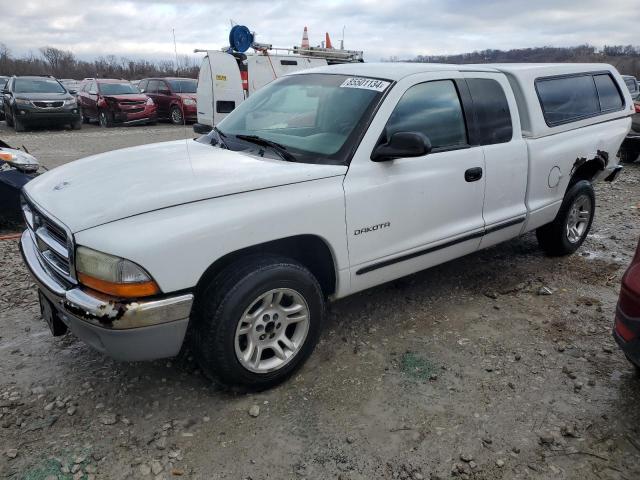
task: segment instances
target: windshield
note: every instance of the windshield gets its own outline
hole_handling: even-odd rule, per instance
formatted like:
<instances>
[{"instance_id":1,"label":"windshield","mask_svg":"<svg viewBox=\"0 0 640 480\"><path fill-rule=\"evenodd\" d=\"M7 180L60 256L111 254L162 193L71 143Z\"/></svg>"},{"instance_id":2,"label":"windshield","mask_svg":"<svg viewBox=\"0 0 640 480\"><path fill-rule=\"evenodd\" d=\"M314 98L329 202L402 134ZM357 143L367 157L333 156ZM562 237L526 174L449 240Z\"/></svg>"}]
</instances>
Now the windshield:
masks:
<instances>
[{"instance_id":1,"label":"windshield","mask_svg":"<svg viewBox=\"0 0 640 480\"><path fill-rule=\"evenodd\" d=\"M167 80L171 88L174 93L196 93L197 87L197 81L194 79L175 79L171 80Z\"/></svg>"},{"instance_id":2,"label":"windshield","mask_svg":"<svg viewBox=\"0 0 640 480\"><path fill-rule=\"evenodd\" d=\"M367 127L372 112L391 82L382 80L326 74L304 74L285 77L275 81L252 95L222 121L217 130L223 135L226 146L234 151L252 148L264 148L238 138L238 136L256 136L284 147L297 161L310 163L347 164L352 149ZM210 136L216 138L213 131Z\"/></svg>"},{"instance_id":3,"label":"windshield","mask_svg":"<svg viewBox=\"0 0 640 480\"><path fill-rule=\"evenodd\" d=\"M137 94L141 93L136 87L131 84L127 82L121 83L100 83L99 86L100 92L104 95L116 95Z\"/></svg>"},{"instance_id":4,"label":"windshield","mask_svg":"<svg viewBox=\"0 0 640 480\"><path fill-rule=\"evenodd\" d=\"M14 83L14 93L67 93L64 88L57 80L48 78L44 79L39 79L17 78Z\"/></svg>"}]
</instances>

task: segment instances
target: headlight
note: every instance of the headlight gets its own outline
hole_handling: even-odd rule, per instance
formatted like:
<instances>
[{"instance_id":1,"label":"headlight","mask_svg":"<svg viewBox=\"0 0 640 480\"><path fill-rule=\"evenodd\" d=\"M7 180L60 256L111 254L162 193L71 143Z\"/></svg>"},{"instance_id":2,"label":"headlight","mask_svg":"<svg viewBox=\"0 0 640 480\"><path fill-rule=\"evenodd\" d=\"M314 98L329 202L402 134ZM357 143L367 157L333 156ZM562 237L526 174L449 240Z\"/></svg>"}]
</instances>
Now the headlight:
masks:
<instances>
[{"instance_id":1,"label":"headlight","mask_svg":"<svg viewBox=\"0 0 640 480\"><path fill-rule=\"evenodd\" d=\"M38 161L31 155L19 150L11 149L0 150L0 161L4 161L21 172L30 173L36 172L39 167Z\"/></svg>"},{"instance_id":2,"label":"headlight","mask_svg":"<svg viewBox=\"0 0 640 480\"><path fill-rule=\"evenodd\" d=\"M196 103L196 101L192 99L188 98L187 98L183 100L184 105L195 105Z\"/></svg>"},{"instance_id":3,"label":"headlight","mask_svg":"<svg viewBox=\"0 0 640 480\"><path fill-rule=\"evenodd\" d=\"M77 106L77 100L74 98L70 99L68 99L64 100L64 105L67 106Z\"/></svg>"},{"instance_id":4,"label":"headlight","mask_svg":"<svg viewBox=\"0 0 640 480\"><path fill-rule=\"evenodd\" d=\"M118 297L145 297L160 293L160 289L156 283L144 269L131 261L118 257L93 250L89 248L81 246L77 248L75 261L78 281L85 286L100 292Z\"/></svg>"},{"instance_id":5,"label":"headlight","mask_svg":"<svg viewBox=\"0 0 640 480\"><path fill-rule=\"evenodd\" d=\"M154 103L152 99L150 98L148 98L146 102L146 105L150 105L148 106L154 105Z\"/></svg>"},{"instance_id":6,"label":"headlight","mask_svg":"<svg viewBox=\"0 0 640 480\"><path fill-rule=\"evenodd\" d=\"M15 98L15 103L18 105L30 105L31 103L31 101L26 99L19 98Z\"/></svg>"}]
</instances>

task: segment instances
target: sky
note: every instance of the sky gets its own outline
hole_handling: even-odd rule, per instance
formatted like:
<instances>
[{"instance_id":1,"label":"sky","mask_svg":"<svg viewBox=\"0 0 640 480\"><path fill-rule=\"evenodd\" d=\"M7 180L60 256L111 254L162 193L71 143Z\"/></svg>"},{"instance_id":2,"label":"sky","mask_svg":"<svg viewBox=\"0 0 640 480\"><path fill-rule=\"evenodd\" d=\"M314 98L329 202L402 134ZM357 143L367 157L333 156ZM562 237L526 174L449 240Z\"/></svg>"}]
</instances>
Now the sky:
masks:
<instances>
[{"instance_id":1,"label":"sky","mask_svg":"<svg viewBox=\"0 0 640 480\"><path fill-rule=\"evenodd\" d=\"M588 43L600 47L606 44L639 44L640 5L637 0L352 0L345 1L327 0L286 1L238 0L225 1L181 0L149 1L145 0L23 0L3 2L0 12L0 39L16 57L47 45L72 51L79 58L90 59L103 55L172 60L174 53L172 29L175 29L178 54L191 54L194 48L217 49L227 45L230 20L247 26L257 34L257 41L280 47L289 47L300 44L303 27L308 26L311 45L318 45L328 30L335 47L339 44L344 29L345 48L365 51L365 61L375 61L393 56L403 59L419 55L455 54L490 48L503 50L539 46L569 46Z\"/></svg>"}]
</instances>

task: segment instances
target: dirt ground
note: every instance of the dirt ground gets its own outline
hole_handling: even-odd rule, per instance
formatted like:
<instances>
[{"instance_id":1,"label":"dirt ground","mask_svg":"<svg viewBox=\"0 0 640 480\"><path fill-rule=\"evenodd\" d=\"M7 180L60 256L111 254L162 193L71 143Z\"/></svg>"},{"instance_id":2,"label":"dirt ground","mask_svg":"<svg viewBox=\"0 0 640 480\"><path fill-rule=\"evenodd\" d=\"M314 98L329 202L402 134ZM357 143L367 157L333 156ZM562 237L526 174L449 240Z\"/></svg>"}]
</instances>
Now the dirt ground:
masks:
<instances>
[{"instance_id":1,"label":"dirt ground","mask_svg":"<svg viewBox=\"0 0 640 480\"><path fill-rule=\"evenodd\" d=\"M39 316L36 292L22 264L15 239L0 243L0 478L37 480L68 479L382 479L539 479L634 480L640 478L640 380L610 337L620 278L640 236L640 164L628 165L617 183L598 185L596 221L586 242L575 256L547 259L538 248L533 234L333 303L319 347L296 377L276 389L253 395L231 395L207 383L189 357L148 363L117 363L90 350L70 335L53 339ZM23 144L50 168L92 153L124 146L183 137L185 131L168 125L126 129L38 132L15 135L0 123L0 137L12 144ZM248 415L251 407L260 407L258 416Z\"/></svg>"}]
</instances>

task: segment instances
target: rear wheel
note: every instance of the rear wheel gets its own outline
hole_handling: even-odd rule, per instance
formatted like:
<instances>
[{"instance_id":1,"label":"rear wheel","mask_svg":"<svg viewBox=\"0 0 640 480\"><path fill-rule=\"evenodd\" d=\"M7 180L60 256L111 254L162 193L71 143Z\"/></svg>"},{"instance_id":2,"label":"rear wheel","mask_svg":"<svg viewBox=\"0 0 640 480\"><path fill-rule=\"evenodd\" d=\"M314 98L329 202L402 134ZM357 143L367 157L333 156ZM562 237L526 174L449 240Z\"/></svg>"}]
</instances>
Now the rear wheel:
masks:
<instances>
[{"instance_id":1,"label":"rear wheel","mask_svg":"<svg viewBox=\"0 0 640 480\"><path fill-rule=\"evenodd\" d=\"M171 109L170 116L171 122L176 125L183 125L184 119L183 114L180 108L176 105L174 105Z\"/></svg>"},{"instance_id":2,"label":"rear wheel","mask_svg":"<svg viewBox=\"0 0 640 480\"><path fill-rule=\"evenodd\" d=\"M305 267L290 259L272 256L255 256L237 262L220 273L202 289L197 300L194 322L194 335L196 356L203 371L208 377L228 385L255 390L260 390L271 387L285 380L301 366L311 353L319 337L325 313L325 300L317 280Z\"/></svg>"},{"instance_id":3,"label":"rear wheel","mask_svg":"<svg viewBox=\"0 0 640 480\"><path fill-rule=\"evenodd\" d=\"M109 128L113 126L113 121L110 113L106 111L102 110L99 113L98 118L100 126L104 128Z\"/></svg>"},{"instance_id":4,"label":"rear wheel","mask_svg":"<svg viewBox=\"0 0 640 480\"><path fill-rule=\"evenodd\" d=\"M580 180L570 187L566 193L559 211L554 221L537 229L536 233L539 244L548 255L555 256L567 255L576 251L584 241L592 225L595 207L595 194L591 183L586 180Z\"/></svg>"}]
</instances>

